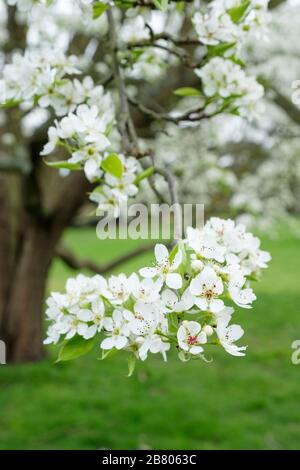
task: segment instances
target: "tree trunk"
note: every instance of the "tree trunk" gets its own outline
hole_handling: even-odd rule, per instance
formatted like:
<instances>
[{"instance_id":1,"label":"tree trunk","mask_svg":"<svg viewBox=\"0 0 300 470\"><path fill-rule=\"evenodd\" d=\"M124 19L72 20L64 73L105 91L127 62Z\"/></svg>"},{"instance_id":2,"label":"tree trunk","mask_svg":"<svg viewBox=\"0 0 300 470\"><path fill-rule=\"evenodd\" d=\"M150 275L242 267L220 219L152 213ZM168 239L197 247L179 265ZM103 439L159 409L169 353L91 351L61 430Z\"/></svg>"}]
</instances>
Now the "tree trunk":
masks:
<instances>
[{"instance_id":1,"label":"tree trunk","mask_svg":"<svg viewBox=\"0 0 300 470\"><path fill-rule=\"evenodd\" d=\"M46 286L49 269L51 262L55 255L55 249L64 231L68 226L85 200L87 191L90 190L90 185L83 175L78 172L70 177L65 181L59 194L57 205L50 215L46 216L34 211L23 208L21 212L15 213L16 209L9 200L8 193L9 185L0 174L0 319L0 339L6 343L7 363L38 361L44 357L43 340L44 336L43 307ZM14 231L10 219L10 215L18 216L18 231Z\"/></svg>"},{"instance_id":2,"label":"tree trunk","mask_svg":"<svg viewBox=\"0 0 300 470\"><path fill-rule=\"evenodd\" d=\"M53 253L54 248L49 237L49 231L47 225L40 224L32 220L27 222L26 226L24 230L13 269L9 287L6 298L5 308L2 313L2 320L0 326L0 338L6 342L7 362L20 362L35 361L43 358L43 317L42 315L47 276Z\"/></svg>"}]
</instances>

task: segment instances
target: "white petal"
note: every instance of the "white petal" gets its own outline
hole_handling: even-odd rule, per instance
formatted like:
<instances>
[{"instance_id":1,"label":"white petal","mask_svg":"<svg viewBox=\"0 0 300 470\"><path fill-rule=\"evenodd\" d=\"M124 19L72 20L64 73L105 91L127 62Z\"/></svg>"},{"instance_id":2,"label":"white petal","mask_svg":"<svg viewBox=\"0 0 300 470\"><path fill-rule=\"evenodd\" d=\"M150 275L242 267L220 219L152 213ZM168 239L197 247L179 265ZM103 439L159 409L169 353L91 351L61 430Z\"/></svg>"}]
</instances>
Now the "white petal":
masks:
<instances>
[{"instance_id":1,"label":"white petal","mask_svg":"<svg viewBox=\"0 0 300 470\"><path fill-rule=\"evenodd\" d=\"M181 276L177 273L169 273L166 278L166 285L169 287L173 289L178 289L182 287L182 280Z\"/></svg>"},{"instance_id":2,"label":"white petal","mask_svg":"<svg viewBox=\"0 0 300 470\"><path fill-rule=\"evenodd\" d=\"M103 325L105 330L110 331L114 330L113 329L113 322L112 318L108 317L109 318L104 318Z\"/></svg>"},{"instance_id":3,"label":"white petal","mask_svg":"<svg viewBox=\"0 0 300 470\"><path fill-rule=\"evenodd\" d=\"M233 342L237 341L238 340L244 335L244 331L240 325L232 325L228 327L227 332L230 341Z\"/></svg>"},{"instance_id":4,"label":"white petal","mask_svg":"<svg viewBox=\"0 0 300 470\"><path fill-rule=\"evenodd\" d=\"M186 328L182 325L181 325L178 330L177 333L177 337L179 341L182 341L186 339L187 337L187 333Z\"/></svg>"},{"instance_id":5,"label":"white petal","mask_svg":"<svg viewBox=\"0 0 300 470\"><path fill-rule=\"evenodd\" d=\"M120 350L120 349L124 348L127 344L128 341L126 337L124 336L119 336L115 338L115 345L116 349Z\"/></svg>"},{"instance_id":6,"label":"white petal","mask_svg":"<svg viewBox=\"0 0 300 470\"><path fill-rule=\"evenodd\" d=\"M189 310L194 304L194 297L191 293L190 288L186 289L182 296L181 302L184 304L186 310Z\"/></svg>"},{"instance_id":7,"label":"white petal","mask_svg":"<svg viewBox=\"0 0 300 470\"><path fill-rule=\"evenodd\" d=\"M176 294L171 290L169 289L167 289L163 291L161 295L162 301L168 306L173 308L178 299Z\"/></svg>"},{"instance_id":8,"label":"white petal","mask_svg":"<svg viewBox=\"0 0 300 470\"><path fill-rule=\"evenodd\" d=\"M191 294L196 295L200 295L202 292L201 278L200 276L202 275L197 275L191 282L190 286L190 290Z\"/></svg>"},{"instance_id":9,"label":"white petal","mask_svg":"<svg viewBox=\"0 0 300 470\"><path fill-rule=\"evenodd\" d=\"M168 249L167 249L165 245L161 244L156 244L155 249L155 257L158 263L160 263L168 259L169 255Z\"/></svg>"},{"instance_id":10,"label":"white petal","mask_svg":"<svg viewBox=\"0 0 300 470\"><path fill-rule=\"evenodd\" d=\"M89 327L84 335L85 340L86 339L89 339L93 337L94 337L97 332L97 326L95 325Z\"/></svg>"},{"instance_id":11,"label":"white petal","mask_svg":"<svg viewBox=\"0 0 300 470\"><path fill-rule=\"evenodd\" d=\"M188 324L188 329L191 335L194 336L198 335L198 334L201 330L201 325L197 322L193 321L189 321Z\"/></svg>"},{"instance_id":12,"label":"white petal","mask_svg":"<svg viewBox=\"0 0 300 470\"><path fill-rule=\"evenodd\" d=\"M102 342L100 346L101 348L105 350L109 350L113 348L114 346L114 340L113 342L112 338L105 338Z\"/></svg>"},{"instance_id":13,"label":"white petal","mask_svg":"<svg viewBox=\"0 0 300 470\"><path fill-rule=\"evenodd\" d=\"M224 308L224 302L220 299L214 299L210 302L209 306L210 310L214 313L216 313L220 311Z\"/></svg>"},{"instance_id":14,"label":"white petal","mask_svg":"<svg viewBox=\"0 0 300 470\"><path fill-rule=\"evenodd\" d=\"M112 314L113 320L114 321L116 325L120 325L121 324L123 319L123 315L121 310L116 309L116 310L113 311L113 316Z\"/></svg>"},{"instance_id":15,"label":"white petal","mask_svg":"<svg viewBox=\"0 0 300 470\"><path fill-rule=\"evenodd\" d=\"M92 312L90 310L86 309L82 309L77 313L77 317L81 320L85 322L90 321L92 317Z\"/></svg>"},{"instance_id":16,"label":"white petal","mask_svg":"<svg viewBox=\"0 0 300 470\"><path fill-rule=\"evenodd\" d=\"M96 144L97 142L97 147L99 147L99 150L102 150L110 146L110 142L106 136L102 134L98 134L100 135L97 135Z\"/></svg>"},{"instance_id":17,"label":"white petal","mask_svg":"<svg viewBox=\"0 0 300 470\"><path fill-rule=\"evenodd\" d=\"M157 269L155 268L147 267L139 270L139 272L141 276L146 278L150 278L154 277L157 273Z\"/></svg>"},{"instance_id":18,"label":"white petal","mask_svg":"<svg viewBox=\"0 0 300 470\"><path fill-rule=\"evenodd\" d=\"M173 269L177 269L180 264L181 264L183 257L182 251L179 248L176 254L172 263L172 267Z\"/></svg>"},{"instance_id":19,"label":"white petal","mask_svg":"<svg viewBox=\"0 0 300 470\"><path fill-rule=\"evenodd\" d=\"M200 310L207 311L208 309L208 303L205 298L203 298L195 297L195 299L194 301L196 306L198 306Z\"/></svg>"},{"instance_id":20,"label":"white petal","mask_svg":"<svg viewBox=\"0 0 300 470\"><path fill-rule=\"evenodd\" d=\"M203 344L207 343L207 336L205 332L203 331L201 331L197 338L197 339L199 343Z\"/></svg>"},{"instance_id":21,"label":"white petal","mask_svg":"<svg viewBox=\"0 0 300 470\"><path fill-rule=\"evenodd\" d=\"M200 346L194 346L196 345L192 346L189 350L190 353L194 355L199 354L205 350Z\"/></svg>"}]
</instances>

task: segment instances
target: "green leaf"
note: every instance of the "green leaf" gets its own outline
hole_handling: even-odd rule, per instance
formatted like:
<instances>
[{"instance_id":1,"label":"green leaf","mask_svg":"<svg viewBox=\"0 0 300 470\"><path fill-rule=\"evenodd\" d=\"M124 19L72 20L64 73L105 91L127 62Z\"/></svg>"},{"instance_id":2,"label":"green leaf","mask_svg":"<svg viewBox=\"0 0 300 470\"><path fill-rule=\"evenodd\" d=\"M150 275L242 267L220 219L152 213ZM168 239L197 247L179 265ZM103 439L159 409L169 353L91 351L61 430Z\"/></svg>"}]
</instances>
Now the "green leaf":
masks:
<instances>
[{"instance_id":1,"label":"green leaf","mask_svg":"<svg viewBox=\"0 0 300 470\"><path fill-rule=\"evenodd\" d=\"M104 171L109 173L119 179L122 177L123 172L123 168L122 163L120 159L117 154L111 153L113 154L108 155L102 162L101 166Z\"/></svg>"},{"instance_id":2,"label":"green leaf","mask_svg":"<svg viewBox=\"0 0 300 470\"><path fill-rule=\"evenodd\" d=\"M172 334L177 334L178 328L178 317L177 313L169 313L167 314L168 326L169 332Z\"/></svg>"},{"instance_id":3,"label":"green leaf","mask_svg":"<svg viewBox=\"0 0 300 470\"><path fill-rule=\"evenodd\" d=\"M115 356L119 351L117 349L113 348L114 349L106 350L102 350L102 353L101 358L97 359L100 360L104 360Z\"/></svg>"},{"instance_id":4,"label":"green leaf","mask_svg":"<svg viewBox=\"0 0 300 470\"><path fill-rule=\"evenodd\" d=\"M109 136L109 135L113 128L114 124L114 120L112 120L107 126L104 133L106 135L104 136Z\"/></svg>"},{"instance_id":5,"label":"green leaf","mask_svg":"<svg viewBox=\"0 0 300 470\"><path fill-rule=\"evenodd\" d=\"M208 55L209 57L222 56L224 55L226 51L233 47L236 44L233 42L231 43L224 43L213 46L208 46Z\"/></svg>"},{"instance_id":6,"label":"green leaf","mask_svg":"<svg viewBox=\"0 0 300 470\"><path fill-rule=\"evenodd\" d=\"M133 374L135 369L136 363L136 358L134 354L131 354L128 359L128 377L131 377Z\"/></svg>"},{"instance_id":7,"label":"green leaf","mask_svg":"<svg viewBox=\"0 0 300 470\"><path fill-rule=\"evenodd\" d=\"M201 96L201 92L198 90L194 88L190 87L183 87L175 90L173 93L178 96Z\"/></svg>"},{"instance_id":8,"label":"green leaf","mask_svg":"<svg viewBox=\"0 0 300 470\"><path fill-rule=\"evenodd\" d=\"M153 4L159 9L162 11L166 11L168 6L169 0L153 0Z\"/></svg>"},{"instance_id":9,"label":"green leaf","mask_svg":"<svg viewBox=\"0 0 300 470\"><path fill-rule=\"evenodd\" d=\"M176 244L171 251L169 257L169 262L172 263L179 249L179 246L177 242Z\"/></svg>"},{"instance_id":10,"label":"green leaf","mask_svg":"<svg viewBox=\"0 0 300 470\"><path fill-rule=\"evenodd\" d=\"M58 169L81 170L80 169L82 168L80 163L73 163L66 161L55 161L51 162L44 159L45 162L47 166Z\"/></svg>"},{"instance_id":11,"label":"green leaf","mask_svg":"<svg viewBox=\"0 0 300 470\"><path fill-rule=\"evenodd\" d=\"M135 4L135 0L115 0L116 7L117 6L127 8L131 8L136 5L133 4Z\"/></svg>"},{"instance_id":12,"label":"green leaf","mask_svg":"<svg viewBox=\"0 0 300 470\"><path fill-rule=\"evenodd\" d=\"M184 1L180 1L176 3L176 9L178 12L178 13L182 14L184 9Z\"/></svg>"},{"instance_id":13,"label":"green leaf","mask_svg":"<svg viewBox=\"0 0 300 470\"><path fill-rule=\"evenodd\" d=\"M18 106L21 102L21 100L9 100L4 103L1 103L0 105L0 109L7 109L12 108Z\"/></svg>"},{"instance_id":14,"label":"green leaf","mask_svg":"<svg viewBox=\"0 0 300 470\"><path fill-rule=\"evenodd\" d=\"M137 176L134 181L134 184L137 185L144 179L150 177L154 172L154 168L155 167L151 166L139 174Z\"/></svg>"},{"instance_id":15,"label":"green leaf","mask_svg":"<svg viewBox=\"0 0 300 470\"><path fill-rule=\"evenodd\" d=\"M102 299L104 304L105 310L105 316L111 316L115 308L114 306L106 297L102 296L101 297Z\"/></svg>"},{"instance_id":16,"label":"green leaf","mask_svg":"<svg viewBox=\"0 0 300 470\"><path fill-rule=\"evenodd\" d=\"M134 303L135 303L134 299L130 296L123 304L123 305L126 310L133 311L134 307Z\"/></svg>"},{"instance_id":17,"label":"green leaf","mask_svg":"<svg viewBox=\"0 0 300 470\"><path fill-rule=\"evenodd\" d=\"M72 339L66 341L62 346L59 352L58 358L56 362L67 361L75 359L90 352L95 345L96 339L94 338L87 340L76 334Z\"/></svg>"},{"instance_id":18,"label":"green leaf","mask_svg":"<svg viewBox=\"0 0 300 470\"><path fill-rule=\"evenodd\" d=\"M227 59L229 59L235 63L236 64L243 68L246 66L245 62L241 59L234 56L232 56Z\"/></svg>"},{"instance_id":19,"label":"green leaf","mask_svg":"<svg viewBox=\"0 0 300 470\"><path fill-rule=\"evenodd\" d=\"M228 10L227 11L231 19L234 23L240 23L238 22L242 19L246 12L250 4L250 1L248 0L244 1L238 6Z\"/></svg>"},{"instance_id":20,"label":"green leaf","mask_svg":"<svg viewBox=\"0 0 300 470\"><path fill-rule=\"evenodd\" d=\"M93 6L93 19L97 19L98 18L108 9L108 5L100 1L97 1Z\"/></svg>"}]
</instances>

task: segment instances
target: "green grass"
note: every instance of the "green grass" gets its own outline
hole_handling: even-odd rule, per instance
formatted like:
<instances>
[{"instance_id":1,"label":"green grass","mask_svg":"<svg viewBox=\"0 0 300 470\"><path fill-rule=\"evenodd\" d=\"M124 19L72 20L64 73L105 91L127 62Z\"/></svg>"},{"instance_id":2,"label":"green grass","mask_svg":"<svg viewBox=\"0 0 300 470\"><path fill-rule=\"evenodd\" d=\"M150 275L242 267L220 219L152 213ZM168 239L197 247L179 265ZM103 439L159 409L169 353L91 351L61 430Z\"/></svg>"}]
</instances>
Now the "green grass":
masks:
<instances>
[{"instance_id":1,"label":"green grass","mask_svg":"<svg viewBox=\"0 0 300 470\"><path fill-rule=\"evenodd\" d=\"M122 354L106 361L96 361L97 351L73 363L53 364L53 352L48 360L36 365L2 366L0 370L0 449L135 449L139 448L164 449L294 449L300 447L300 421L299 390L300 368L291 364L291 342L300 338L300 258L299 241L288 235L283 235L280 240L264 241L263 246L272 252L273 260L257 290L258 299L253 310L238 312L238 319L246 329L245 343L249 345L246 358L234 358L216 349L213 364L207 364L197 361L184 364L178 361L175 355L170 355L168 363L164 363L154 355L145 363L139 365L134 376L127 379L127 364ZM69 231L65 242L83 257L91 256L98 261L104 261L136 246L137 242L97 241L93 230ZM52 270L48 288L61 289L70 272L58 261ZM152 256L147 254L127 264L120 269L130 272L149 260Z\"/></svg>"}]
</instances>

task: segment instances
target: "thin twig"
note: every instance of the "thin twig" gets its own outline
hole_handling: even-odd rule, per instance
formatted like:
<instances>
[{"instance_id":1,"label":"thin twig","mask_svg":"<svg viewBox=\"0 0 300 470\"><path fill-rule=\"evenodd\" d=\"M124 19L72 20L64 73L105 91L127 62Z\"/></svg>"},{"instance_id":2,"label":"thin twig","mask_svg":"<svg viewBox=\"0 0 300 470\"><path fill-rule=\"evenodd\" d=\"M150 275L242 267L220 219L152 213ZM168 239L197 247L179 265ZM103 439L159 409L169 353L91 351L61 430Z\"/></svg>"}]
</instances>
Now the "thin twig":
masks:
<instances>
[{"instance_id":1,"label":"thin twig","mask_svg":"<svg viewBox=\"0 0 300 470\"><path fill-rule=\"evenodd\" d=\"M77 270L81 270L86 269L94 273L99 274L103 274L109 272L118 267L124 263L136 257L146 253L154 249L154 245L150 244L139 247L131 252L127 253L112 261L108 263L103 264L99 264L87 259L79 259L67 248L62 246L58 246L55 253L56 257L60 258L66 265L72 269Z\"/></svg>"},{"instance_id":2,"label":"thin twig","mask_svg":"<svg viewBox=\"0 0 300 470\"><path fill-rule=\"evenodd\" d=\"M189 110L177 116L173 116L167 113L160 113L146 106L142 103L132 97L128 98L129 103L139 109L143 114L147 115L153 119L157 120L161 120L178 124L183 121L197 122L205 118L205 116L203 112L203 108L196 108L193 110Z\"/></svg>"},{"instance_id":3,"label":"thin twig","mask_svg":"<svg viewBox=\"0 0 300 470\"><path fill-rule=\"evenodd\" d=\"M165 40L173 43L174 45L179 46L186 46L193 45L200 46L204 44L196 38L176 38L169 34L169 33L164 32L162 33L156 34L152 34L150 39L128 44L127 48L144 47L151 46L156 41L161 40Z\"/></svg>"}]
</instances>

